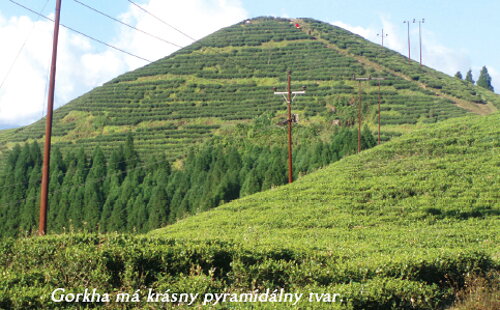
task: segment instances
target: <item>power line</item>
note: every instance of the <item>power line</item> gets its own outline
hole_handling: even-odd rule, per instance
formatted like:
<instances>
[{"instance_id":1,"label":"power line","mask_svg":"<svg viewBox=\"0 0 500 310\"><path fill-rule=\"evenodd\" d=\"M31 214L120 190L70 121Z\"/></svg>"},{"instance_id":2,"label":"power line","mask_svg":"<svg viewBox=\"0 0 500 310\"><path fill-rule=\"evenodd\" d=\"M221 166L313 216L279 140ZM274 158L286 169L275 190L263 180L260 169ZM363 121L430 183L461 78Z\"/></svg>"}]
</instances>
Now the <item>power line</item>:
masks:
<instances>
[{"instance_id":1,"label":"power line","mask_svg":"<svg viewBox=\"0 0 500 310\"><path fill-rule=\"evenodd\" d=\"M142 33L156 39L168 44L180 48L184 47L179 45L161 38L157 36L137 28L111 16L101 11L82 2L78 0L72 0L75 2L97 13L117 22L123 25Z\"/></svg>"},{"instance_id":2,"label":"power line","mask_svg":"<svg viewBox=\"0 0 500 310\"><path fill-rule=\"evenodd\" d=\"M17 53L4 78L0 84L0 89L2 89L2 88L9 76L11 72L19 57L24 49L36 26L35 22L30 32L22 44ZM40 15L42 11L43 12L47 5L49 1L50 0L46 0L45 4L44 5L40 11Z\"/></svg>"},{"instance_id":3,"label":"power line","mask_svg":"<svg viewBox=\"0 0 500 310\"><path fill-rule=\"evenodd\" d=\"M150 63L152 63L152 61L124 50L120 48L114 46L101 40L95 38L82 32L70 27L63 24L60 25L63 26L63 27L89 39L116 50L123 53L128 55ZM13 0L8 0L11 2L16 5L25 9L35 14L52 22L54 22L54 20L27 7Z\"/></svg>"},{"instance_id":4,"label":"power line","mask_svg":"<svg viewBox=\"0 0 500 310\"><path fill-rule=\"evenodd\" d=\"M137 7L162 23L173 29L186 37L192 40L192 41L196 41L196 39L192 37L173 26L167 23L155 15L151 13L147 10L138 4L131 0L126 0Z\"/></svg>"}]
</instances>

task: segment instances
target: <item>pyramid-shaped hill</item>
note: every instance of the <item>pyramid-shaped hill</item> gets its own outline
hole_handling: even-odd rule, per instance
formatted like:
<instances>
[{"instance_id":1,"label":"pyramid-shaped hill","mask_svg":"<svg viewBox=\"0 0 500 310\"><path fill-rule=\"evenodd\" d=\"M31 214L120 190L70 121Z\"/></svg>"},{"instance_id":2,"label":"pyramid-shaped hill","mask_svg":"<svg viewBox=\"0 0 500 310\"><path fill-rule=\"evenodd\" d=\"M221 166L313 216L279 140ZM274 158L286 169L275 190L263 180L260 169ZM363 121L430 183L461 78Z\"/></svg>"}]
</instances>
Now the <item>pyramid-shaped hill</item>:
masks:
<instances>
[{"instance_id":1,"label":"pyramid-shaped hill","mask_svg":"<svg viewBox=\"0 0 500 310\"><path fill-rule=\"evenodd\" d=\"M97 145L106 150L113 148L132 134L139 152L163 153L172 159L184 153L188 147L217 133L222 128L250 120L266 111L279 115L285 111L282 98L273 95L272 87L285 88L286 72L292 69L293 87L307 86L307 94L294 102L294 111L304 123L316 119L331 120L348 116L336 115L338 105L355 99L358 92L358 84L352 77L381 77L382 115L382 139L386 140L426 123L431 123L469 113L488 114L500 106L500 96L413 62L409 63L402 55L379 46L338 27L310 19L255 18L220 30L167 57L136 70L122 75L63 106L54 113L53 142L64 150L83 146L89 151ZM20 142L43 139L44 121L40 120L32 125L0 132L0 152ZM375 122L375 107L378 95L377 80L362 84L363 102L365 106L365 122L373 126Z\"/></svg>"}]
</instances>

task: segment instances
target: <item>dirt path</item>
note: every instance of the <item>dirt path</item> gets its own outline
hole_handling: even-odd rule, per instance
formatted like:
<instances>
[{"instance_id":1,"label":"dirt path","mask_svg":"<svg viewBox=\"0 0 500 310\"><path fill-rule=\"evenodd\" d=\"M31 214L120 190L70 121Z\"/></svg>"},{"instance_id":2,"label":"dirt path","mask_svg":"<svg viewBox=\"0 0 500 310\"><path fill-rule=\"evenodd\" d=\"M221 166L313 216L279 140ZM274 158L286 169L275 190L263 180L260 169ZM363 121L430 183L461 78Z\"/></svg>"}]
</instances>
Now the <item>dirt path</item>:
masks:
<instances>
[{"instance_id":1,"label":"dirt path","mask_svg":"<svg viewBox=\"0 0 500 310\"><path fill-rule=\"evenodd\" d=\"M386 71L405 80L415 83L421 88L433 92L436 96L448 99L454 103L455 105L473 113L481 115L485 115L493 113L498 110L492 103L484 104L478 104L470 102L442 92L442 91L429 87L421 82L412 80L410 77L400 72L397 72L372 61L367 58L349 53L348 51L340 48L324 39L321 38L321 33L312 29L307 23L302 20L293 20L300 24L303 31L313 36L317 40L324 43L328 47L345 56L352 57L362 64L369 68L372 68L378 71Z\"/></svg>"}]
</instances>

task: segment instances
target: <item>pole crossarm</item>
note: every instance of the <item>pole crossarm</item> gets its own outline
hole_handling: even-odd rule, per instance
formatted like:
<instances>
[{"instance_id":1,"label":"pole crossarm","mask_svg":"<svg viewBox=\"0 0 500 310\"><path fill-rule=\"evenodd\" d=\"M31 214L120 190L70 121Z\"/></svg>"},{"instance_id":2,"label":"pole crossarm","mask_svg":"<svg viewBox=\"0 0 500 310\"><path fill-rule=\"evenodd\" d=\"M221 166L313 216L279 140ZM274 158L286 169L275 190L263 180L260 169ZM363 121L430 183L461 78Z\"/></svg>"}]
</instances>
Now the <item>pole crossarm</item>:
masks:
<instances>
[{"instance_id":1,"label":"pole crossarm","mask_svg":"<svg viewBox=\"0 0 500 310\"><path fill-rule=\"evenodd\" d=\"M274 92L274 95L282 95L284 98L285 102L288 102L288 92ZM297 95L302 95L306 93L305 91L292 91L291 93L293 96L292 101L293 103L293 101Z\"/></svg>"}]
</instances>

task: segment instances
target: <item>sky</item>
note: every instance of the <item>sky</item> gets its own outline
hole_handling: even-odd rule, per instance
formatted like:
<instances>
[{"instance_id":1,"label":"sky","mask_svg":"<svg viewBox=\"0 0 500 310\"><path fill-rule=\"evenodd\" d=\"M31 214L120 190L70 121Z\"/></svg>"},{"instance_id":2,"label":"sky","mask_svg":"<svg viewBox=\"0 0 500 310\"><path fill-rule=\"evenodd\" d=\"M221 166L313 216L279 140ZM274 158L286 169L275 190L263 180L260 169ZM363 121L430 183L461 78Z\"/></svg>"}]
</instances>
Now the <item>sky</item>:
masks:
<instances>
[{"instance_id":1,"label":"sky","mask_svg":"<svg viewBox=\"0 0 500 310\"><path fill-rule=\"evenodd\" d=\"M120 74L148 64L144 59L152 61L162 58L221 28L226 27L246 19L261 16L294 17L309 17L339 26L358 34L374 42L380 43L379 35L383 28L386 35L383 45L407 56L407 25L403 21L410 20L411 59L419 60L419 44L418 24L412 21L424 19L422 30L423 61L425 65L451 75L461 70L463 76L470 68L476 81L483 66L487 67L496 92L500 92L500 59L497 55L500 48L500 24L498 20L500 1L496 0L360 0L356 1L334 0L133 0L155 16L149 15L127 0L62 0L61 23L97 39L140 57L133 57L62 27L60 31L58 55L55 106L59 107ZM52 47L53 22L38 16L16 5L9 0L0 0L0 37L2 41L0 49L0 129L27 125L43 117L46 110L48 79ZM54 17L55 0L13 0L50 18ZM144 34L103 16L84 6L81 3L101 11L112 17L148 33Z\"/></svg>"}]
</instances>

